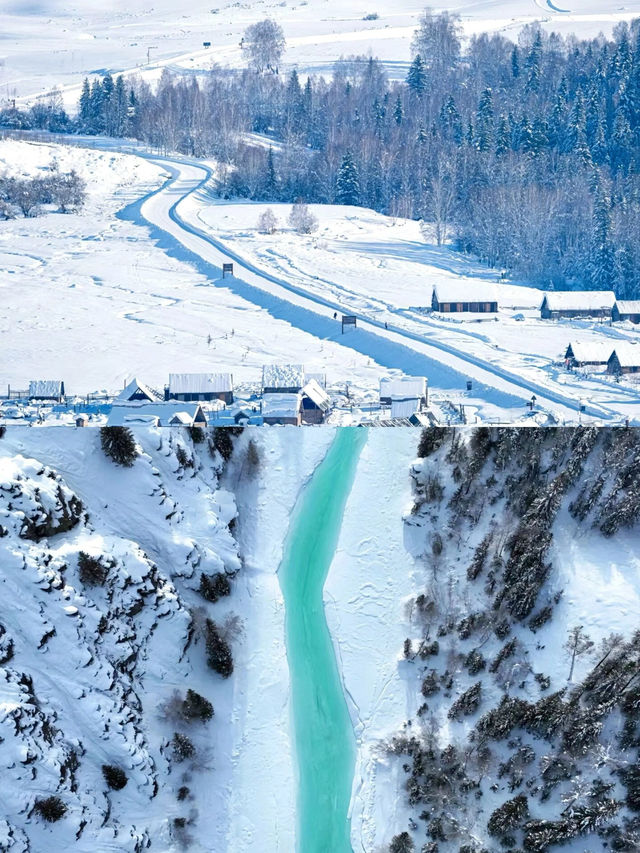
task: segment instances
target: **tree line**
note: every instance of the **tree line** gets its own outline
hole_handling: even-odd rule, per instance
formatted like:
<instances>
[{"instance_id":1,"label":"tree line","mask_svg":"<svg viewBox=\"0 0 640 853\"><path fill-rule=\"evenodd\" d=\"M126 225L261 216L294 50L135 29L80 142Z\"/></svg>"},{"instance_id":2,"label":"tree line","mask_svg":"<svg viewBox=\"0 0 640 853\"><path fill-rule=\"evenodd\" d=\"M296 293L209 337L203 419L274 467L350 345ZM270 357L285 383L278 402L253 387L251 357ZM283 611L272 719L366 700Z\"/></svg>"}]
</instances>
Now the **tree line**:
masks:
<instances>
[{"instance_id":1,"label":"tree line","mask_svg":"<svg viewBox=\"0 0 640 853\"><path fill-rule=\"evenodd\" d=\"M613 289L622 298L640 298L640 20L616 25L612 38L577 39L543 31L537 23L523 27L515 43L498 34L478 34L463 44L457 16L426 10L413 40L413 58L405 81L390 81L381 62L368 56L337 61L331 79L313 76L301 81L295 69L285 76L264 59L237 73L215 68L202 80L164 73L154 89L142 80L105 77L84 83L76 120L65 115L54 95L27 113L4 109L0 123L130 136L162 150L197 156L215 156L221 163L220 193L268 201L333 203L366 206L389 215L420 219L438 244L452 241L457 248L478 255L485 263L543 287ZM273 147L256 146L249 134L267 135Z\"/></svg>"}]
</instances>

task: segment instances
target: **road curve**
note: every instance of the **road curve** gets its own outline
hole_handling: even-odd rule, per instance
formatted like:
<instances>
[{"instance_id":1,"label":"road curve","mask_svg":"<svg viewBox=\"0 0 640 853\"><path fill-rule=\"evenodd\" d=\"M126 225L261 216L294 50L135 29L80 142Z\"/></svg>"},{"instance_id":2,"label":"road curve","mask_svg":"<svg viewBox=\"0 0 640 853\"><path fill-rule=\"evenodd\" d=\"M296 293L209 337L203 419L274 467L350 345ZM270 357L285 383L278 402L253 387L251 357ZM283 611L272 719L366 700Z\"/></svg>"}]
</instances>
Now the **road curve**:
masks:
<instances>
[{"instance_id":1,"label":"road curve","mask_svg":"<svg viewBox=\"0 0 640 853\"><path fill-rule=\"evenodd\" d=\"M169 172L170 176L163 186L121 211L121 217L148 224L177 240L191 255L201 259L210 269L203 271L220 284L222 263L233 261L237 275L223 284L248 300L272 310L276 301L291 307L284 315L292 324L323 337L332 337L335 332L332 317L334 311L343 312L346 306L309 292L303 288L259 268L194 223L195 216L190 216L186 201L203 191L213 176L212 170L202 162L148 154L132 148L131 152L149 159ZM358 317L359 326L358 335L348 335L339 343L369 355L381 364L411 373L426 359L458 375L460 389L467 378L479 384L478 395L505 407L524 407L532 394L536 394L538 407L554 413L560 419L576 420L578 401L497 366L447 344L390 324L385 329L384 322L348 309ZM585 417L612 422L623 420L621 415L598 405L586 405ZM307 315L302 323L302 313Z\"/></svg>"}]
</instances>

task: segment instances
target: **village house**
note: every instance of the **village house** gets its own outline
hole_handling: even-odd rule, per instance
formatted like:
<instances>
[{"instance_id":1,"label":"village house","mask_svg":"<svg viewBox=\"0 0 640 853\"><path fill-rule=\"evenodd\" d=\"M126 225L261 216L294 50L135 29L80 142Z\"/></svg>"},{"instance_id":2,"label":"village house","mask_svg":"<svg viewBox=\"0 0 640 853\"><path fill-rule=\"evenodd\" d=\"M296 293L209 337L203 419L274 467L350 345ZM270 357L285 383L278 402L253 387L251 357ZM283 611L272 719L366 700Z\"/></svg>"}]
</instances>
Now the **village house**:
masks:
<instances>
[{"instance_id":1,"label":"village house","mask_svg":"<svg viewBox=\"0 0 640 853\"><path fill-rule=\"evenodd\" d=\"M623 300L617 300L612 309L611 317L614 322L627 321L636 324L640 323L640 300L625 301Z\"/></svg>"},{"instance_id":2,"label":"village house","mask_svg":"<svg viewBox=\"0 0 640 853\"><path fill-rule=\"evenodd\" d=\"M640 373L640 344L627 344L623 343L617 345L611 354L607 366L607 373L615 375L624 375Z\"/></svg>"},{"instance_id":3,"label":"village house","mask_svg":"<svg viewBox=\"0 0 640 853\"><path fill-rule=\"evenodd\" d=\"M308 424L322 424L331 407L331 400L326 392L315 379L310 379L301 390L302 404L302 422Z\"/></svg>"},{"instance_id":4,"label":"village house","mask_svg":"<svg viewBox=\"0 0 640 853\"><path fill-rule=\"evenodd\" d=\"M394 402L399 403L405 401L415 401L416 405L409 414L427 406L428 399L427 381L426 377L401 376L382 378L380 382L380 404L384 406L392 406Z\"/></svg>"},{"instance_id":5,"label":"village house","mask_svg":"<svg viewBox=\"0 0 640 853\"><path fill-rule=\"evenodd\" d=\"M32 380L29 385L29 389L28 396L30 400L39 401L49 401L62 402L65 395L65 389L63 380Z\"/></svg>"},{"instance_id":6,"label":"village house","mask_svg":"<svg viewBox=\"0 0 640 853\"><path fill-rule=\"evenodd\" d=\"M165 400L178 400L190 402L219 400L227 405L233 403L233 376L229 373L189 373L185 374L170 374L169 383L165 390Z\"/></svg>"},{"instance_id":7,"label":"village house","mask_svg":"<svg viewBox=\"0 0 640 853\"><path fill-rule=\"evenodd\" d=\"M302 422L302 396L298 393L269 393L262 399L262 413L264 425L289 425L300 426Z\"/></svg>"},{"instance_id":8,"label":"village house","mask_svg":"<svg viewBox=\"0 0 640 853\"><path fill-rule=\"evenodd\" d=\"M144 424L150 424L163 427L171 426L206 427L207 420L201 406L198 402L170 401L149 403L142 402L137 404L125 403L113 406L107 420L107 426L134 426Z\"/></svg>"},{"instance_id":9,"label":"village house","mask_svg":"<svg viewBox=\"0 0 640 853\"><path fill-rule=\"evenodd\" d=\"M432 294L432 310L441 313L462 313L477 314L498 313L498 290L496 286L488 282L451 281L446 283L440 283L434 286Z\"/></svg>"},{"instance_id":10,"label":"village house","mask_svg":"<svg viewBox=\"0 0 640 853\"><path fill-rule=\"evenodd\" d=\"M279 394L296 394L300 392L305 383L305 375L303 365L297 364L271 364L263 366L262 379L262 394L269 394L275 393Z\"/></svg>"},{"instance_id":11,"label":"village house","mask_svg":"<svg viewBox=\"0 0 640 853\"><path fill-rule=\"evenodd\" d=\"M543 298L540 309L542 319L579 318L610 318L615 301L615 294L611 291L549 291Z\"/></svg>"},{"instance_id":12,"label":"village house","mask_svg":"<svg viewBox=\"0 0 640 853\"><path fill-rule=\"evenodd\" d=\"M589 367L603 367L607 365L613 346L611 342L592 342L586 343L572 342L568 345L565 355L565 359L567 366L576 368Z\"/></svg>"},{"instance_id":13,"label":"village house","mask_svg":"<svg viewBox=\"0 0 640 853\"><path fill-rule=\"evenodd\" d=\"M140 383L134 378L127 384L114 400L117 402L156 402L162 399L161 394L142 383Z\"/></svg>"}]
</instances>

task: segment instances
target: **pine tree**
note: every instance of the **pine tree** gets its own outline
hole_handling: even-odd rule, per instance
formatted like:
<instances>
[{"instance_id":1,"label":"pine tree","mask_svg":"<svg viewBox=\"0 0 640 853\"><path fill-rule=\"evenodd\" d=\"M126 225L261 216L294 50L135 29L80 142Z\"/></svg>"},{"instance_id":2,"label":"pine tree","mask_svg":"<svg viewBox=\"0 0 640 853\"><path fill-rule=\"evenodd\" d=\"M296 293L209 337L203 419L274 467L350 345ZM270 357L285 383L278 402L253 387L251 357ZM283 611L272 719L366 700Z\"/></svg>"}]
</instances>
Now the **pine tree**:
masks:
<instances>
[{"instance_id":1,"label":"pine tree","mask_svg":"<svg viewBox=\"0 0 640 853\"><path fill-rule=\"evenodd\" d=\"M503 113L498 122L495 140L495 152L498 157L502 156L510 149L510 133L507 118Z\"/></svg>"},{"instance_id":2,"label":"pine tree","mask_svg":"<svg viewBox=\"0 0 640 853\"><path fill-rule=\"evenodd\" d=\"M519 78L520 74L520 59L518 46L515 44L511 54L511 65L512 75L514 79Z\"/></svg>"},{"instance_id":3,"label":"pine tree","mask_svg":"<svg viewBox=\"0 0 640 853\"><path fill-rule=\"evenodd\" d=\"M525 66L527 74L526 88L528 92L537 92L540 86L541 72L542 42L542 37L539 29L535 37L531 48L526 60Z\"/></svg>"},{"instance_id":4,"label":"pine tree","mask_svg":"<svg viewBox=\"0 0 640 853\"><path fill-rule=\"evenodd\" d=\"M406 80L408 87L420 98L426 89L427 79L426 70L421 56L417 54L410 66Z\"/></svg>"},{"instance_id":5,"label":"pine tree","mask_svg":"<svg viewBox=\"0 0 640 853\"><path fill-rule=\"evenodd\" d=\"M395 104L393 113L395 122L398 126L402 124L404 116L404 111L401 98L398 93Z\"/></svg>"},{"instance_id":6,"label":"pine tree","mask_svg":"<svg viewBox=\"0 0 640 853\"><path fill-rule=\"evenodd\" d=\"M336 193L336 199L337 203L345 205L358 205L360 202L360 188L358 171L351 152L347 151L344 156L337 176Z\"/></svg>"},{"instance_id":7,"label":"pine tree","mask_svg":"<svg viewBox=\"0 0 640 853\"><path fill-rule=\"evenodd\" d=\"M484 152L490 150L493 142L493 98L491 88L486 88L482 93L480 98L477 113L476 128L477 150Z\"/></svg>"},{"instance_id":8,"label":"pine tree","mask_svg":"<svg viewBox=\"0 0 640 853\"><path fill-rule=\"evenodd\" d=\"M611 240L611 202L602 181L598 181L595 193L592 222L592 243L589 270L591 282L593 289L606 290L612 289L615 281L614 260L614 252Z\"/></svg>"},{"instance_id":9,"label":"pine tree","mask_svg":"<svg viewBox=\"0 0 640 853\"><path fill-rule=\"evenodd\" d=\"M265 171L260 193L263 199L268 201L277 200L279 195L278 180L274 161L273 148L269 146L266 160Z\"/></svg>"},{"instance_id":10,"label":"pine tree","mask_svg":"<svg viewBox=\"0 0 640 853\"><path fill-rule=\"evenodd\" d=\"M79 101L78 110L78 120L83 131L87 132L91 132L91 92L88 78L85 77L82 85L82 89Z\"/></svg>"}]
</instances>

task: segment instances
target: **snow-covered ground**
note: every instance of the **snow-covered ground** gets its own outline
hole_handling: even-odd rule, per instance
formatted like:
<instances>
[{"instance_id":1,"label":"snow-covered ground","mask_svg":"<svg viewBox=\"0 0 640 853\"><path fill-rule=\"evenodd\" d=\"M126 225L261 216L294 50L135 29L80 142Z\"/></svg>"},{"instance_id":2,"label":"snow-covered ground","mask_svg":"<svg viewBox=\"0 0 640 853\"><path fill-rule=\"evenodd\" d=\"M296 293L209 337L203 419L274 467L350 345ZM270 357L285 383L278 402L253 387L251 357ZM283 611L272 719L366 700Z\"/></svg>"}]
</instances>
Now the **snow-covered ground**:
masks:
<instances>
[{"instance_id":1,"label":"snow-covered ground","mask_svg":"<svg viewBox=\"0 0 640 853\"><path fill-rule=\"evenodd\" d=\"M391 75L404 76L409 63L411 38L425 5L424 0L404 0L400 5L384 0L351 0L337 9L330 0L261 0L240 4L231 0L212 3L195 0L186 7L164 0L154 0L153 5L115 0L106 6L96 0L83 0L71 7L59 0L34 4L5 0L1 4L3 31L0 46L0 97L33 96L60 85L70 106L76 100L83 75L109 70L138 74L150 80L157 79L164 67L192 74L209 68L212 63L233 68L246 64L239 42L248 24L272 16L284 29L288 45L283 68L295 66L302 70L329 74L334 61L341 56L371 54L384 60ZM514 38L523 24L539 19L548 30L594 36L601 31L609 33L618 21L632 19L640 10L637 0L621 6L609 0L555 3L550 0L484 0L478 3L465 0L448 0L442 7L461 14L465 34L496 30ZM205 41L211 42L211 49L202 48ZM378 19L366 20L366 16L376 14Z\"/></svg>"}]
</instances>

